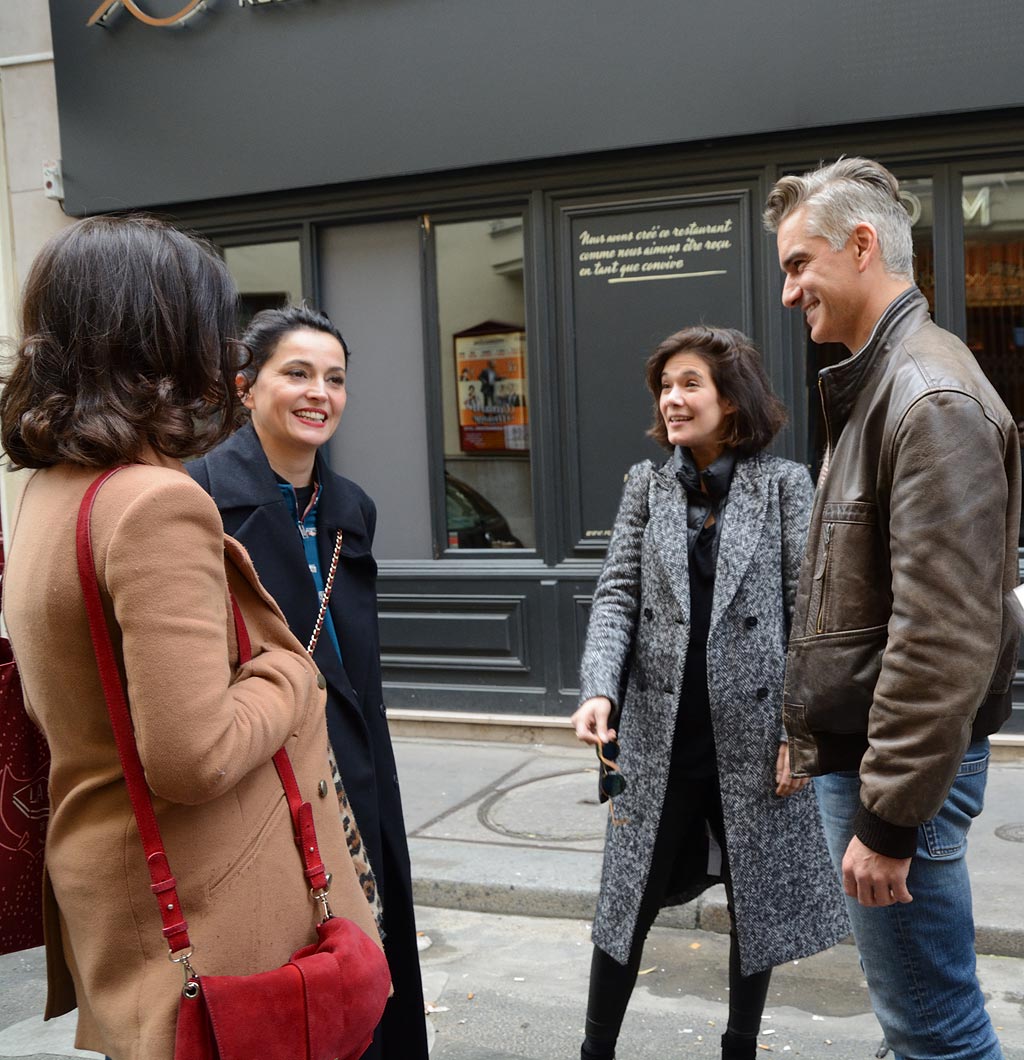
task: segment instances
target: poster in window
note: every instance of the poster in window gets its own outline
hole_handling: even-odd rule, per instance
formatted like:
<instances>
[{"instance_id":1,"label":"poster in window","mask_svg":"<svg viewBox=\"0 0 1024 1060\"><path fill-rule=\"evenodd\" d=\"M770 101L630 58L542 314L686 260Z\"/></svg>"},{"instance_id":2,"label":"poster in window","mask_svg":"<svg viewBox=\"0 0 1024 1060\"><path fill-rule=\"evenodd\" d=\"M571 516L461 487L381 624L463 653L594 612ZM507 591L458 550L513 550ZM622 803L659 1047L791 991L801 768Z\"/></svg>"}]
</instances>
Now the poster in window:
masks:
<instances>
[{"instance_id":1,"label":"poster in window","mask_svg":"<svg viewBox=\"0 0 1024 1060\"><path fill-rule=\"evenodd\" d=\"M519 326L492 321L487 321L453 336L457 379L460 449L469 453L523 452L529 449L528 426L525 330Z\"/></svg>"}]
</instances>

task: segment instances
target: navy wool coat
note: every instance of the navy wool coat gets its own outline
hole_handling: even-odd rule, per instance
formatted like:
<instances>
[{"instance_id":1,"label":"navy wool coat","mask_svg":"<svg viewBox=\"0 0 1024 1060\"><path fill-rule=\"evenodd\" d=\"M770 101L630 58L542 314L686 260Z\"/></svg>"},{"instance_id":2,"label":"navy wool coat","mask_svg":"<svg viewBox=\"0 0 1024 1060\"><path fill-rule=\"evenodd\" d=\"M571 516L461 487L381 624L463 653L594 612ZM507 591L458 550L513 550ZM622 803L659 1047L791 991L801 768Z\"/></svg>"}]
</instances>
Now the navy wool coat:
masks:
<instances>
[{"instance_id":1,"label":"navy wool coat","mask_svg":"<svg viewBox=\"0 0 1024 1060\"><path fill-rule=\"evenodd\" d=\"M383 909L385 943L394 989L371 1049L365 1055L368 1060L425 1060L427 1055L422 990L413 911L410 864L397 772L382 693L376 588L376 564L371 551L377 513L372 499L356 484L330 471L318 452L315 475L322 488L318 508L318 549L321 569L326 580L338 528L344 533L341 554L329 606L344 660L343 666L328 635L321 635L313 657L327 681L327 728L339 767L376 878ZM222 515L225 531L246 547L261 581L282 610L294 634L304 645L309 641L319 609L318 595L306 561L302 541L251 422L202 458L185 465L192 477L212 496Z\"/></svg>"},{"instance_id":2,"label":"navy wool coat","mask_svg":"<svg viewBox=\"0 0 1024 1060\"><path fill-rule=\"evenodd\" d=\"M783 799L775 795L775 764L782 730L781 702L788 631L812 501L812 484L803 466L763 453L737 460L721 526L707 653L709 695L742 969L744 975L819 951L841 940L850 930L841 889L828 855L812 787ZM690 613L687 536L687 497L670 460L659 468L646 461L630 469L603 569L595 591L581 668L581 700L606 695L618 709L619 765L629 787L615 802L616 815L628 823L608 826L601 888L593 929L594 943L622 964L628 956L662 814L688 648ZM688 901L719 880L708 872L708 841L703 829L696 829L685 864L677 867L666 906Z\"/></svg>"}]
</instances>

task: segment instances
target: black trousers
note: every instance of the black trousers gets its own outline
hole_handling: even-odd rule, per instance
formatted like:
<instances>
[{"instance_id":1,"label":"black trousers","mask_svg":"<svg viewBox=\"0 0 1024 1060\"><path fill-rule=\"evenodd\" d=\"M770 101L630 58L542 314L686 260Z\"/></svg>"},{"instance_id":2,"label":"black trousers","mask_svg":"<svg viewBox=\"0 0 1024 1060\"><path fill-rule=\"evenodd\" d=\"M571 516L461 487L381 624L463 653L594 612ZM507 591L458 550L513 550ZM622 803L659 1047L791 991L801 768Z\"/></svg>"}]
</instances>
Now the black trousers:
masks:
<instances>
[{"instance_id":1,"label":"black trousers","mask_svg":"<svg viewBox=\"0 0 1024 1060\"><path fill-rule=\"evenodd\" d=\"M645 940L672 883L675 871L693 852L690 846L696 825L706 821L723 854L723 876L731 919L729 973L729 1033L747 1038L757 1036L771 976L771 969L747 977L741 976L739 955L718 777L692 777L673 762L647 884L641 902L633 942L626 965L622 965L595 946L592 958L584 1056L600 1060L611 1058L639 969Z\"/></svg>"}]
</instances>

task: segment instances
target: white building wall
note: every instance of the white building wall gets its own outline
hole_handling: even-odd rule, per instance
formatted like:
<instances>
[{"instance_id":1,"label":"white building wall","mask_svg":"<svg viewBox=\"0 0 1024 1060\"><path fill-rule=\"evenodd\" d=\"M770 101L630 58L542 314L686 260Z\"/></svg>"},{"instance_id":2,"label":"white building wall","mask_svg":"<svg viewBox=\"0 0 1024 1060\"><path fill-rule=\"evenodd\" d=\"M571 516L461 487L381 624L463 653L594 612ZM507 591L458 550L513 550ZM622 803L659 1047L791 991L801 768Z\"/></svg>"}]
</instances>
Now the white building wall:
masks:
<instances>
[{"instance_id":1,"label":"white building wall","mask_svg":"<svg viewBox=\"0 0 1024 1060\"><path fill-rule=\"evenodd\" d=\"M58 200L46 198L43 188L43 163L61 158L49 15L47 0L1 0L0 5L0 338L7 354L17 337L19 294L30 264L41 246L54 233L69 222ZM5 537L11 512L24 475L4 471L0 476L0 505Z\"/></svg>"}]
</instances>

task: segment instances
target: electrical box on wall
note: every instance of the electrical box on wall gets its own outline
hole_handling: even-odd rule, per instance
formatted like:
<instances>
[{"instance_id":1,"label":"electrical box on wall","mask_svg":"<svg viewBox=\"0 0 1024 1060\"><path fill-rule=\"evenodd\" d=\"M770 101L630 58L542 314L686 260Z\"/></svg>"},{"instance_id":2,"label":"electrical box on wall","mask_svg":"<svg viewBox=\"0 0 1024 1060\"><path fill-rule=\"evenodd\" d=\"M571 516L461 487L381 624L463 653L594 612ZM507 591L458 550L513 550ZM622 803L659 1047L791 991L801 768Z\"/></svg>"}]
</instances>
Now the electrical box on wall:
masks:
<instances>
[{"instance_id":1,"label":"electrical box on wall","mask_svg":"<svg viewBox=\"0 0 1024 1060\"><path fill-rule=\"evenodd\" d=\"M61 160L43 162L43 188L46 198L64 200L64 187Z\"/></svg>"}]
</instances>

